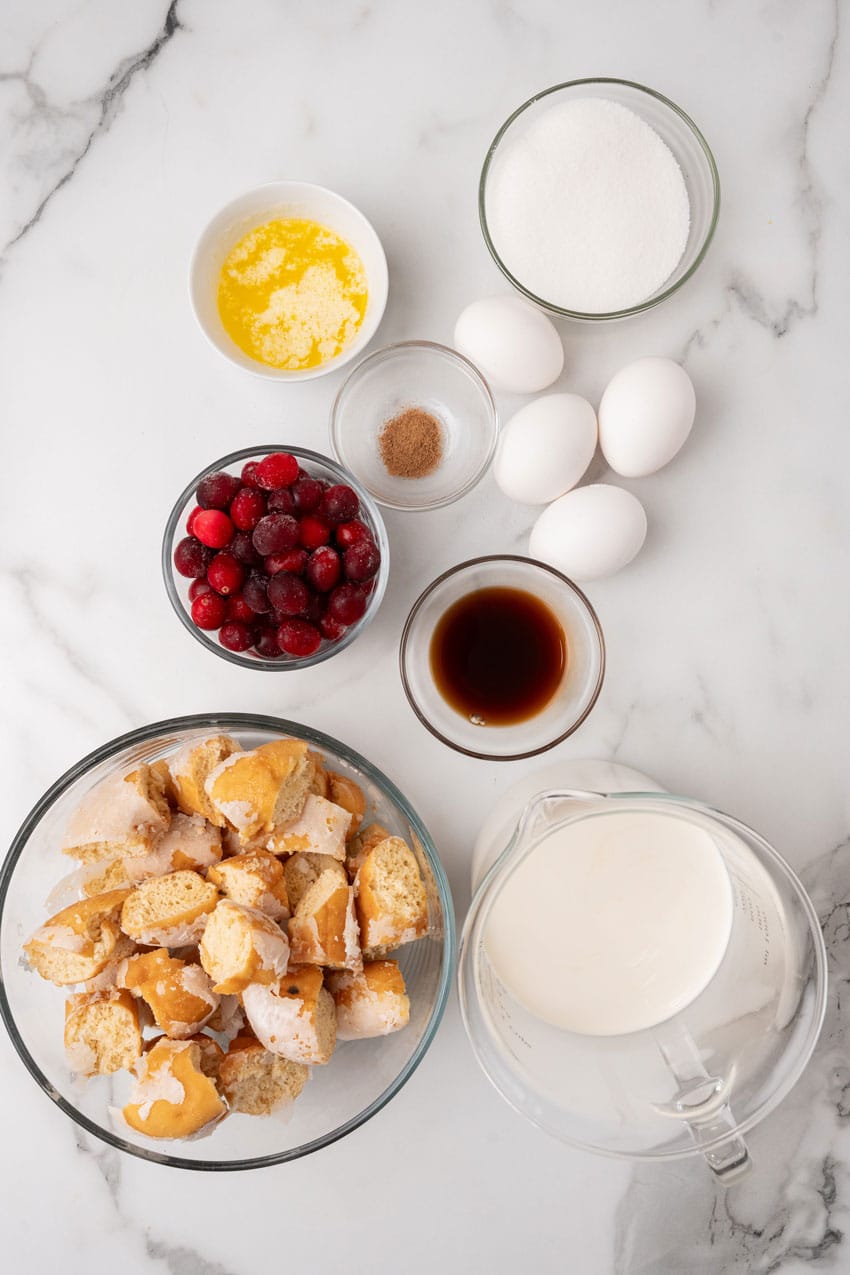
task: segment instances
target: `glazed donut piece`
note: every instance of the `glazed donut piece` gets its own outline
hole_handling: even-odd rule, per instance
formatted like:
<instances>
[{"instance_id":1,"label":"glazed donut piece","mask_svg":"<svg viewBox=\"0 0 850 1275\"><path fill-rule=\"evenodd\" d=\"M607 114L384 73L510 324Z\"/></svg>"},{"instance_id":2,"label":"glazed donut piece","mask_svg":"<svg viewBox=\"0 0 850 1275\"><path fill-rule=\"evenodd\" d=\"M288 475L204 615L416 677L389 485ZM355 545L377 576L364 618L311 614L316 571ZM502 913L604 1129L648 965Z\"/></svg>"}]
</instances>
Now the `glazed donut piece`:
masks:
<instances>
[{"instance_id":1,"label":"glazed donut piece","mask_svg":"<svg viewBox=\"0 0 850 1275\"><path fill-rule=\"evenodd\" d=\"M372 823L353 837L347 849L346 868L350 878L353 881L366 856L372 848L390 836L389 831L380 824Z\"/></svg>"},{"instance_id":2,"label":"glazed donut piece","mask_svg":"<svg viewBox=\"0 0 850 1275\"><path fill-rule=\"evenodd\" d=\"M285 738L268 743L248 752L231 754L211 771L204 782L204 791L218 818L236 828L243 846L247 847L261 835L270 836L276 829L291 823L301 815L316 766L304 741Z\"/></svg>"},{"instance_id":3,"label":"glazed donut piece","mask_svg":"<svg viewBox=\"0 0 850 1275\"><path fill-rule=\"evenodd\" d=\"M337 969L359 969L362 963L357 922L355 915L354 892L345 879L345 873L328 869L322 871L314 883L303 894L289 923L289 936L293 964L314 964Z\"/></svg>"},{"instance_id":4,"label":"glazed donut piece","mask_svg":"<svg viewBox=\"0 0 850 1275\"><path fill-rule=\"evenodd\" d=\"M352 818L348 810L323 797L308 794L299 817L273 833L269 839L268 848L276 854L288 855L300 852L318 853L343 861L346 853L346 842Z\"/></svg>"},{"instance_id":5,"label":"glazed donut piece","mask_svg":"<svg viewBox=\"0 0 850 1275\"><path fill-rule=\"evenodd\" d=\"M156 1024L172 1039L184 1039L194 1036L208 1021L218 1007L220 998L213 990L209 977L200 965L172 957L163 948L128 958L120 977L121 985L146 1002Z\"/></svg>"},{"instance_id":6,"label":"glazed donut piece","mask_svg":"<svg viewBox=\"0 0 850 1275\"><path fill-rule=\"evenodd\" d=\"M405 943L416 940L427 932L428 924L427 897L415 857L404 841L397 837L389 837L375 844L365 855L356 876L354 886L356 909L364 955L369 959L379 957Z\"/></svg>"},{"instance_id":7,"label":"glazed donut piece","mask_svg":"<svg viewBox=\"0 0 850 1275\"><path fill-rule=\"evenodd\" d=\"M122 1069L131 1069L141 1053L142 1041L137 1006L129 992L117 989L73 995L66 1000L64 1040L67 1057L72 1070L80 1075L111 1074Z\"/></svg>"},{"instance_id":8,"label":"glazed donut piece","mask_svg":"<svg viewBox=\"0 0 850 1275\"><path fill-rule=\"evenodd\" d=\"M125 953L134 949L121 932L120 920L123 906L129 894L127 890L117 890L83 900L63 909L45 923L23 947L29 963L42 977L60 986L82 983L96 976L111 959L118 959L123 948Z\"/></svg>"},{"instance_id":9,"label":"glazed donut piece","mask_svg":"<svg viewBox=\"0 0 850 1275\"><path fill-rule=\"evenodd\" d=\"M349 839L355 835L360 825L366 809L365 797L361 788L354 780L337 772L329 772L327 773L328 789L327 795L332 802L349 812L351 819L347 835Z\"/></svg>"},{"instance_id":10,"label":"glazed donut piece","mask_svg":"<svg viewBox=\"0 0 850 1275\"><path fill-rule=\"evenodd\" d=\"M252 983L266 984L277 981L287 968L290 949L287 934L264 913L227 899L222 899L208 921L199 949L200 962L213 982L214 990L221 994L241 994Z\"/></svg>"},{"instance_id":11,"label":"glazed donut piece","mask_svg":"<svg viewBox=\"0 0 850 1275\"><path fill-rule=\"evenodd\" d=\"M228 1052L222 1059L219 1071L221 1088L231 1110L253 1115L268 1115L295 1100L301 1092L309 1076L309 1069L305 1064L291 1061L267 1050L263 1044L252 1035L239 1035L231 1042Z\"/></svg>"},{"instance_id":12,"label":"glazed donut piece","mask_svg":"<svg viewBox=\"0 0 850 1275\"><path fill-rule=\"evenodd\" d=\"M199 814L215 826L223 828L227 822L208 797L205 786L210 773L232 755L242 751L238 742L225 734L193 739L184 744L168 761L174 796L179 809L188 815Z\"/></svg>"},{"instance_id":13,"label":"glazed donut piece","mask_svg":"<svg viewBox=\"0 0 850 1275\"><path fill-rule=\"evenodd\" d=\"M121 912L121 925L125 933L142 945L175 947L197 943L203 933L208 916L214 909L219 897L217 887L192 870L184 870L149 879L129 893Z\"/></svg>"},{"instance_id":14,"label":"glazed donut piece","mask_svg":"<svg viewBox=\"0 0 850 1275\"><path fill-rule=\"evenodd\" d=\"M341 863L331 856L307 852L290 855L283 863L283 868L291 912L295 911L308 888L314 884L323 871L334 872L341 883L347 883L346 873Z\"/></svg>"},{"instance_id":15,"label":"glazed donut piece","mask_svg":"<svg viewBox=\"0 0 850 1275\"><path fill-rule=\"evenodd\" d=\"M124 1119L131 1128L150 1137L171 1139L189 1136L205 1128L225 1115L227 1108L219 1094L215 1082L203 1072L200 1046L192 1041L173 1041L161 1036L136 1062L134 1069L137 1080L131 1099L123 1109Z\"/></svg>"},{"instance_id":16,"label":"glazed donut piece","mask_svg":"<svg viewBox=\"0 0 850 1275\"><path fill-rule=\"evenodd\" d=\"M283 866L275 856L265 850L252 850L229 858L208 870L207 879L217 885L225 896L248 907L257 909L276 921L288 918L290 911L289 901Z\"/></svg>"},{"instance_id":17,"label":"glazed donut piece","mask_svg":"<svg viewBox=\"0 0 850 1275\"><path fill-rule=\"evenodd\" d=\"M326 983L333 996L337 1013L337 1034L339 1039L350 1040L386 1035L402 1029L409 1021L410 1004L401 973L395 961L367 961L359 974L348 971L330 973Z\"/></svg>"},{"instance_id":18,"label":"glazed donut piece","mask_svg":"<svg viewBox=\"0 0 850 1275\"><path fill-rule=\"evenodd\" d=\"M243 993L243 1005L252 1030L268 1051L294 1062L323 1065L329 1062L336 1043L336 1013L333 998L323 985L323 972L316 966L292 966L277 984L264 986L255 983L248 986Z\"/></svg>"},{"instance_id":19,"label":"glazed donut piece","mask_svg":"<svg viewBox=\"0 0 850 1275\"><path fill-rule=\"evenodd\" d=\"M167 829L171 818L171 811L165 795L161 776L147 765L143 764L125 776L112 776L95 785L84 797L71 818L61 847L63 853L86 863L149 849L155 837Z\"/></svg>"}]
</instances>

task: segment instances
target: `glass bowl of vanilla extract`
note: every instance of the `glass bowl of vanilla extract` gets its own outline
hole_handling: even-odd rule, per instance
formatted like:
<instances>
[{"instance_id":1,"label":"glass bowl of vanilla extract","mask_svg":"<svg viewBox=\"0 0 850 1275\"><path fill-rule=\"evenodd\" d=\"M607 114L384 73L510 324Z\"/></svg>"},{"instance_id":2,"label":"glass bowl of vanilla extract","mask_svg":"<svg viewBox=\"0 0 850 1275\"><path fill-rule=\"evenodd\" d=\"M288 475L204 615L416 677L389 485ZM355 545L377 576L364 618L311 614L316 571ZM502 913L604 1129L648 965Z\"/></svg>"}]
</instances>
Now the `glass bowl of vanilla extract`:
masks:
<instances>
[{"instance_id":1,"label":"glass bowl of vanilla extract","mask_svg":"<svg viewBox=\"0 0 850 1275\"><path fill-rule=\"evenodd\" d=\"M515 760L547 751L574 732L589 714L598 698L605 672L605 645L601 626L592 605L575 583L548 565L526 557L505 555L476 558L455 566L434 580L416 600L405 623L400 646L400 672L409 704L424 726L445 744L469 756L491 760Z\"/></svg>"}]
</instances>

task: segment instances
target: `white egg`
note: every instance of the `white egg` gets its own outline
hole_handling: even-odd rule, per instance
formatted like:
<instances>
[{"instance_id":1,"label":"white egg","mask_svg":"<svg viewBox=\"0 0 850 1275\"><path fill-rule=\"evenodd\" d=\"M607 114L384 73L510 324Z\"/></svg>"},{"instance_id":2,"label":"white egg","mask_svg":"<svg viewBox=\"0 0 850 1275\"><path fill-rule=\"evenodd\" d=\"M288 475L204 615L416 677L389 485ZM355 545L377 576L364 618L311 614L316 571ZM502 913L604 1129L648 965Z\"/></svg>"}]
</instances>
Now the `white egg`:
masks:
<instances>
[{"instance_id":1,"label":"white egg","mask_svg":"<svg viewBox=\"0 0 850 1275\"><path fill-rule=\"evenodd\" d=\"M598 413L600 447L609 465L617 473L626 477L642 477L656 472L674 457L689 435L694 419L696 402L693 385L686 371L672 360L661 357L645 357L625 366L612 378L603 394Z\"/></svg>"},{"instance_id":2,"label":"white egg","mask_svg":"<svg viewBox=\"0 0 850 1275\"><path fill-rule=\"evenodd\" d=\"M594 484L568 492L541 512L531 532L529 550L531 557L547 563L575 581L589 581L613 574L631 561L643 546L647 528L646 514L639 500L626 490L606 484Z\"/></svg>"},{"instance_id":3,"label":"white egg","mask_svg":"<svg viewBox=\"0 0 850 1275\"><path fill-rule=\"evenodd\" d=\"M563 369L564 349L557 331L549 319L530 303L518 297L506 295L482 299L472 303L460 314L455 327L454 338L456 348L477 366L494 389L513 393L536 393L548 387L557 379Z\"/></svg>"},{"instance_id":4,"label":"white egg","mask_svg":"<svg viewBox=\"0 0 850 1275\"><path fill-rule=\"evenodd\" d=\"M594 454L597 441L597 424L594 409L583 397L569 393L559 393L538 398L521 408L507 423L502 431L494 464L494 474L499 487L511 499L521 503L542 504L551 502L574 486L584 474Z\"/></svg>"}]
</instances>

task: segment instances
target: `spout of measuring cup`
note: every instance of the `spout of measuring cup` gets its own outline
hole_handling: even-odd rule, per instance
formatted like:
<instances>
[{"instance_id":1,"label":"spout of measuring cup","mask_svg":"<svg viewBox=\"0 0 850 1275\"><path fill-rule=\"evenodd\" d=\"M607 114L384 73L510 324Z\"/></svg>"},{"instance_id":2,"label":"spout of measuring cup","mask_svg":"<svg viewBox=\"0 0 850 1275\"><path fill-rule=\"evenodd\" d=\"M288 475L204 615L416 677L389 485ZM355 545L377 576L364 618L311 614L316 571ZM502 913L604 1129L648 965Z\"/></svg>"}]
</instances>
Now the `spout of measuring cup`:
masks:
<instances>
[{"instance_id":1,"label":"spout of measuring cup","mask_svg":"<svg viewBox=\"0 0 850 1275\"><path fill-rule=\"evenodd\" d=\"M471 867L471 874L473 893L477 892L485 877L489 876L489 883L512 861L542 838L554 824L589 806L606 800L604 794L589 791L569 789L556 789L539 792L528 800L520 813L518 821L509 834L505 830L503 838L477 844Z\"/></svg>"}]
</instances>

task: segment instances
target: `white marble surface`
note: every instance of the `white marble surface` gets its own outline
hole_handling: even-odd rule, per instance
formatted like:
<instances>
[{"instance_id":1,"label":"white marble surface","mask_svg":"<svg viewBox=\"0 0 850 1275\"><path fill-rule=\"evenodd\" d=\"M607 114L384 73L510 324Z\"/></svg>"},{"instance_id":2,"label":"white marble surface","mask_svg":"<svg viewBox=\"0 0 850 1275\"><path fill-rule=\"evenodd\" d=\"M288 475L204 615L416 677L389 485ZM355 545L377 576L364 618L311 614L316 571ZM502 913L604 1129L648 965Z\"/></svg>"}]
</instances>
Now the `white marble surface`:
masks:
<instances>
[{"instance_id":1,"label":"white marble surface","mask_svg":"<svg viewBox=\"0 0 850 1275\"><path fill-rule=\"evenodd\" d=\"M608 635L609 673L598 708L561 756L613 756L753 823L806 874L826 922L834 976L830 1018L814 1063L790 1099L751 1139L758 1172L724 1195L698 1164L634 1169L568 1151L521 1122L477 1073L453 1001L435 1045L400 1097L355 1136L291 1167L237 1176L178 1173L128 1159L83 1136L37 1091L3 1036L2 1232L9 1270L244 1275L273 1264L317 1271L579 1272L583 1275L841 1271L850 1265L850 1077L841 1007L850 967L846 904L850 856L845 724L850 698L848 302L847 11L837 0L653 0L563 4L563 0L296 4L286 0L135 0L6 0L0 8L0 402L2 406L2 822L8 838L42 790L82 753L128 728L176 713L230 708L291 715L346 739L390 773L420 809L440 846L463 916L471 845L494 793L535 763L502 767L457 757L428 736L409 712L396 673L396 640L409 603L431 575L474 552L523 549L531 514L508 506L489 478L464 503L437 514L387 517L395 564L385 604L367 637L337 659L299 676L260 677L206 656L172 617L159 579L159 536L174 493L208 459L250 442L289 441L327 448L327 416L339 375L296 387L270 385L224 365L195 330L186 295L187 256L210 212L243 188L282 176L316 180L345 193L373 219L389 253L390 303L377 341L419 336L450 341L455 315L467 301L502 287L477 231L476 188L480 160L499 122L532 91L563 79L603 73L643 81L679 101L702 126L717 155L725 199L718 233L704 268L676 299L644 319L599 331L565 327L565 386L594 398L617 366L647 352L683 358L696 383L700 410L690 443L668 470L632 486L648 508L651 530L643 556L623 575L588 588Z\"/></svg>"}]
</instances>

